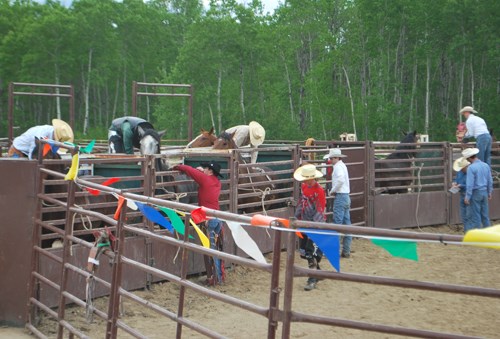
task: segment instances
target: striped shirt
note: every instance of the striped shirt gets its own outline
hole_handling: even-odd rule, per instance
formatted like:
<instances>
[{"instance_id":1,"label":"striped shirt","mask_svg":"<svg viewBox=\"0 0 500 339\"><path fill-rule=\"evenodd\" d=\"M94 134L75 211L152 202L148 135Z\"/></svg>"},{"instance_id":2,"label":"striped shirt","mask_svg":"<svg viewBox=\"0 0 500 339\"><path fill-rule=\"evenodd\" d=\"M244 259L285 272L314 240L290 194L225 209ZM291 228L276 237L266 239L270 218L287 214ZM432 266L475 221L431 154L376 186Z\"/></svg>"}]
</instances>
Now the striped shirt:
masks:
<instances>
[{"instance_id":1,"label":"striped shirt","mask_svg":"<svg viewBox=\"0 0 500 339\"><path fill-rule=\"evenodd\" d=\"M490 195L493 190L493 186L491 172L490 167L485 163L478 159L477 159L468 167L467 172L466 199L470 201L472 194L473 190L486 190Z\"/></svg>"},{"instance_id":2,"label":"striped shirt","mask_svg":"<svg viewBox=\"0 0 500 339\"><path fill-rule=\"evenodd\" d=\"M466 131L465 137L469 137L474 136L472 137L476 138L480 135L484 134L489 133L487 126L484 120L484 119L481 118L471 113L466 121L467 133Z\"/></svg>"}]
</instances>

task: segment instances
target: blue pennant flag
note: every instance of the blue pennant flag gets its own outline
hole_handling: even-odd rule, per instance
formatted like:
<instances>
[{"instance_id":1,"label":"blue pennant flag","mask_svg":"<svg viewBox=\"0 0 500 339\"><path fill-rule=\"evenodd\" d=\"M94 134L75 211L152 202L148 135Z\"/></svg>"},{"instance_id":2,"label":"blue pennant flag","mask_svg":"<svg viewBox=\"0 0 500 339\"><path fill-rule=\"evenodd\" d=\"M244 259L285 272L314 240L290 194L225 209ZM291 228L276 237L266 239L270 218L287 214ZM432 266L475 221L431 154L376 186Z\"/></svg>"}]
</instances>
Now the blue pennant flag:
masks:
<instances>
[{"instance_id":1,"label":"blue pennant flag","mask_svg":"<svg viewBox=\"0 0 500 339\"><path fill-rule=\"evenodd\" d=\"M340 273L340 238L338 233L334 231L328 230L322 230L314 229L314 231L319 231L326 234L320 234L309 232L313 229L299 229L299 231L307 235L321 250L335 269Z\"/></svg>"},{"instance_id":2,"label":"blue pennant flag","mask_svg":"<svg viewBox=\"0 0 500 339\"><path fill-rule=\"evenodd\" d=\"M158 211L151 207L136 201L135 203L143 215L149 220L165 228L173 234L174 230L171 223Z\"/></svg>"},{"instance_id":3,"label":"blue pennant flag","mask_svg":"<svg viewBox=\"0 0 500 339\"><path fill-rule=\"evenodd\" d=\"M50 145L52 153L55 154L56 154L59 149L59 146L56 146L53 142L49 141L48 142L49 146Z\"/></svg>"}]
</instances>

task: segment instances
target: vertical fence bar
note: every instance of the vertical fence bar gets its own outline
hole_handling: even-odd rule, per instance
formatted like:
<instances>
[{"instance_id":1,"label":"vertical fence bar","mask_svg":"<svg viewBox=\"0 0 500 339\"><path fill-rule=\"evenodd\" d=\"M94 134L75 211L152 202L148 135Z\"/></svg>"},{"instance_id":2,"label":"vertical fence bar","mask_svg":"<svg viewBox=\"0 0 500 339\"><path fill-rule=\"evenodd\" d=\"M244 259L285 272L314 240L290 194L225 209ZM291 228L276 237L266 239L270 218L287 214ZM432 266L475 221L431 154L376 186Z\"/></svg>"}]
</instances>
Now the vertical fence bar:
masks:
<instances>
[{"instance_id":1,"label":"vertical fence bar","mask_svg":"<svg viewBox=\"0 0 500 339\"><path fill-rule=\"evenodd\" d=\"M285 269L285 281L284 296L283 315L282 338L286 339L290 338L291 324L292 301L293 293L294 264L295 254L295 234L292 232L287 232L287 255ZM290 218L290 227L295 228L294 222L295 218Z\"/></svg>"},{"instance_id":2,"label":"vertical fence bar","mask_svg":"<svg viewBox=\"0 0 500 339\"><path fill-rule=\"evenodd\" d=\"M181 271L181 279L186 281L187 276L189 261L188 263L189 255L188 249L184 247L182 250ZM183 315L186 288L184 285L180 285L179 298L178 310L177 315L179 318L184 316ZM184 223L184 236L183 240L185 244L189 242L190 226L189 220L191 215L186 213ZM177 339L181 339L182 335L182 324L177 321L176 336Z\"/></svg>"},{"instance_id":3,"label":"vertical fence bar","mask_svg":"<svg viewBox=\"0 0 500 339\"><path fill-rule=\"evenodd\" d=\"M71 256L72 241L68 238L73 235L73 218L74 212L70 211L70 207L74 206L75 200L76 183L70 179L68 190L68 197L66 205L66 219L64 233L62 257L60 287L59 294L58 317L58 322L59 320L57 338L59 339L63 338L64 327L61 323L65 316L65 309L66 299L62 293L66 290L68 278L68 271L65 266ZM72 153L73 155L78 153L78 147L76 147Z\"/></svg>"},{"instance_id":4,"label":"vertical fence bar","mask_svg":"<svg viewBox=\"0 0 500 339\"><path fill-rule=\"evenodd\" d=\"M274 339L276 336L276 332L278 325L277 314L279 310L279 292L280 294L279 283L280 266L281 256L281 231L277 230L274 230L274 240L273 257L272 264L273 266L271 278L270 295L270 301L268 317L268 339Z\"/></svg>"},{"instance_id":5,"label":"vertical fence bar","mask_svg":"<svg viewBox=\"0 0 500 339\"><path fill-rule=\"evenodd\" d=\"M110 295L108 305L108 315L106 331L106 339L113 338L117 338L117 322L119 314L119 309L120 299L119 290L121 286L122 272L122 265L121 257L124 251L125 233L123 230L123 226L126 219L126 215L127 205L125 201L120 210L120 215L116 227L116 237L114 253L114 258L112 272L112 277Z\"/></svg>"}]
</instances>

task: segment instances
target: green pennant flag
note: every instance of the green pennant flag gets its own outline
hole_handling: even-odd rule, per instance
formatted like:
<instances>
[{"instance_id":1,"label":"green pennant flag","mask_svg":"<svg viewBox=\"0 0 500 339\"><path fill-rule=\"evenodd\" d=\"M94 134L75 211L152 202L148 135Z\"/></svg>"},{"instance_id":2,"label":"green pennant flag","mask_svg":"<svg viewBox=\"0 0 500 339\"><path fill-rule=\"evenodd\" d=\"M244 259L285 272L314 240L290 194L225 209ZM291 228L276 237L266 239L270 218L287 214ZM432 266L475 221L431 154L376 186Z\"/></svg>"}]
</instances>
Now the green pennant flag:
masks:
<instances>
[{"instance_id":1,"label":"green pennant flag","mask_svg":"<svg viewBox=\"0 0 500 339\"><path fill-rule=\"evenodd\" d=\"M82 152L90 154L95 144L96 140L94 138L86 147L81 149Z\"/></svg>"},{"instance_id":2,"label":"green pennant flag","mask_svg":"<svg viewBox=\"0 0 500 339\"><path fill-rule=\"evenodd\" d=\"M376 245L383 248L393 256L411 260L418 261L417 245L416 242L395 240L372 239L371 242Z\"/></svg>"},{"instance_id":3,"label":"green pennant flag","mask_svg":"<svg viewBox=\"0 0 500 339\"><path fill-rule=\"evenodd\" d=\"M185 231L184 222L174 210L166 208L167 207L157 206L160 210L167 214L168 218L169 218L175 231L182 235L184 235ZM189 238L193 240L193 238L190 234Z\"/></svg>"}]
</instances>

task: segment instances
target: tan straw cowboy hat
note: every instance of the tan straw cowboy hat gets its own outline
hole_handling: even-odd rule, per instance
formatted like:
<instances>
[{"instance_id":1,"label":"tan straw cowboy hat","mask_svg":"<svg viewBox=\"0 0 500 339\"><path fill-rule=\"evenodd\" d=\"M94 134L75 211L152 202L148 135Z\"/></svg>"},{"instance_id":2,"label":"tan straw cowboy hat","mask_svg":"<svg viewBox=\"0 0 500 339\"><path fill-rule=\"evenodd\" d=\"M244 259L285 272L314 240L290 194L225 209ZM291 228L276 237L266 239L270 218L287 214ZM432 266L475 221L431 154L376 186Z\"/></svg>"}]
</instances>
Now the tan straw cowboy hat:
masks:
<instances>
[{"instance_id":1,"label":"tan straw cowboy hat","mask_svg":"<svg viewBox=\"0 0 500 339\"><path fill-rule=\"evenodd\" d=\"M464 168L469 165L470 165L470 162L463 157L461 157L454 161L453 166L453 170L457 172L461 171Z\"/></svg>"},{"instance_id":2,"label":"tan straw cowboy hat","mask_svg":"<svg viewBox=\"0 0 500 339\"><path fill-rule=\"evenodd\" d=\"M466 159L467 159L479 153L479 149L477 148L468 148L462 151L462 156Z\"/></svg>"},{"instance_id":3,"label":"tan straw cowboy hat","mask_svg":"<svg viewBox=\"0 0 500 339\"><path fill-rule=\"evenodd\" d=\"M249 124L249 131L250 141L253 146L257 146L262 144L264 142L265 136L265 130L258 122L252 121Z\"/></svg>"},{"instance_id":4,"label":"tan straw cowboy hat","mask_svg":"<svg viewBox=\"0 0 500 339\"><path fill-rule=\"evenodd\" d=\"M323 174L319 171L318 171L314 165L310 164L307 164L300 167L295 171L293 177L294 175L295 180L299 181L303 181L311 179L315 179L323 177Z\"/></svg>"},{"instance_id":5,"label":"tan straw cowboy hat","mask_svg":"<svg viewBox=\"0 0 500 339\"><path fill-rule=\"evenodd\" d=\"M63 142L68 142L73 143L74 139L74 135L72 129L65 121L58 119L52 119L52 124L54 128L54 138L56 141Z\"/></svg>"},{"instance_id":6,"label":"tan straw cowboy hat","mask_svg":"<svg viewBox=\"0 0 500 339\"><path fill-rule=\"evenodd\" d=\"M479 113L472 107L470 106L466 106L464 107L460 110L460 114L463 114L465 112L469 112L477 114Z\"/></svg>"}]
</instances>

